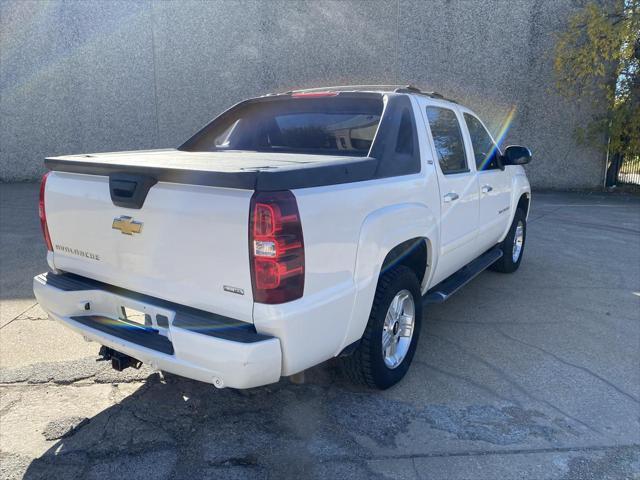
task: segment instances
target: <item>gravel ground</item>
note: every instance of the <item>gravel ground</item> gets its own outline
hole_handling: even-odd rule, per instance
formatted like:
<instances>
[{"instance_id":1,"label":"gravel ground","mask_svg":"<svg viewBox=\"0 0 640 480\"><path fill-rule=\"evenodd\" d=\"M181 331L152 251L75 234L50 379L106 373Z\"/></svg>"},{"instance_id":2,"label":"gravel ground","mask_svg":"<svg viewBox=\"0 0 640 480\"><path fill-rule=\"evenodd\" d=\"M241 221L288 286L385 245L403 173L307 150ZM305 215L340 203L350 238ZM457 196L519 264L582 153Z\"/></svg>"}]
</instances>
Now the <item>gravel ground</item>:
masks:
<instances>
[{"instance_id":1,"label":"gravel ground","mask_svg":"<svg viewBox=\"0 0 640 480\"><path fill-rule=\"evenodd\" d=\"M31 277L47 268L37 218L37 185L0 185L0 479L128 478L179 479L323 478L518 479L640 479L640 198L629 196L541 193L534 196L524 261L516 275L485 272L446 303L427 308L418 351L410 373L400 385L381 393L351 386L332 361L308 371L302 385L283 380L278 384L245 391L227 390L142 368L118 373L96 358L97 348L49 319L37 305L31 293Z\"/></svg>"}]
</instances>

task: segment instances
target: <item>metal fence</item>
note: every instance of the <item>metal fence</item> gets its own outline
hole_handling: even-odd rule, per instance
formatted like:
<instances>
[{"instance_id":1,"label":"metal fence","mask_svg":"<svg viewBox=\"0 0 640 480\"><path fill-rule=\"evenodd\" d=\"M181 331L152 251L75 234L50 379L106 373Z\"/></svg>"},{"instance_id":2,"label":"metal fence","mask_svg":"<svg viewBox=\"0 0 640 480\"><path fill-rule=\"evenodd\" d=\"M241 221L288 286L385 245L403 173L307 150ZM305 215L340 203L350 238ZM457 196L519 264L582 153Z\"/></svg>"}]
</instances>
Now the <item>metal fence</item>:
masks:
<instances>
[{"instance_id":1,"label":"metal fence","mask_svg":"<svg viewBox=\"0 0 640 480\"><path fill-rule=\"evenodd\" d=\"M640 157L636 157L634 158L627 158L623 159L619 166L616 178L618 184L631 184L640 185Z\"/></svg>"},{"instance_id":2,"label":"metal fence","mask_svg":"<svg viewBox=\"0 0 640 480\"><path fill-rule=\"evenodd\" d=\"M605 185L609 187L617 185L640 185L640 156L625 158L618 154L614 154L611 158L607 168Z\"/></svg>"}]
</instances>

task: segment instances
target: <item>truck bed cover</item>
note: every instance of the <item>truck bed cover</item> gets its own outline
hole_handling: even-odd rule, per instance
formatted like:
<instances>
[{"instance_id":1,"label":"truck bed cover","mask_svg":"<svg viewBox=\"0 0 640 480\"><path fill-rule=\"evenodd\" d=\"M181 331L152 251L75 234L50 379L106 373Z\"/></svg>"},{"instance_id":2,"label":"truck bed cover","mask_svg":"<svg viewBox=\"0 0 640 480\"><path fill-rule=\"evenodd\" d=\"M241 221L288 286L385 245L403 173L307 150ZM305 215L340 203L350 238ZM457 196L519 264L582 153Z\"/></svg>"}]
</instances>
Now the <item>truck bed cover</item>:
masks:
<instances>
[{"instance_id":1,"label":"truck bed cover","mask_svg":"<svg viewBox=\"0 0 640 480\"><path fill-rule=\"evenodd\" d=\"M107 176L114 173L143 174L164 182L267 191L302 188L367 180L375 178L379 160L369 157L360 157L244 151L191 152L174 149L102 153L49 157L44 162L48 169L56 171Z\"/></svg>"}]
</instances>

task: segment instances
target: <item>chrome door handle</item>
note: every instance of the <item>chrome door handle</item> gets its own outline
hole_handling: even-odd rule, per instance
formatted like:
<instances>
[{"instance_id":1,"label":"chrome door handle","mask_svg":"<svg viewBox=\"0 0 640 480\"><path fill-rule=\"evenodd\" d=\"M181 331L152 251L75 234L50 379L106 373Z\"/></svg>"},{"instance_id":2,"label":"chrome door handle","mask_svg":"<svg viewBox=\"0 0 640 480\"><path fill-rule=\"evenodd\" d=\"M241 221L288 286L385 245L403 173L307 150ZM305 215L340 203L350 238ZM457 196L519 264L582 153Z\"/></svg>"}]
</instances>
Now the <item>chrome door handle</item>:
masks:
<instances>
[{"instance_id":1,"label":"chrome door handle","mask_svg":"<svg viewBox=\"0 0 640 480\"><path fill-rule=\"evenodd\" d=\"M444 195L444 201L445 203L449 203L458 199L459 197L459 195L458 194L454 192L451 192Z\"/></svg>"},{"instance_id":2,"label":"chrome door handle","mask_svg":"<svg viewBox=\"0 0 640 480\"><path fill-rule=\"evenodd\" d=\"M488 193L492 191L493 190L492 186L488 185L484 185L481 189L482 193Z\"/></svg>"}]
</instances>

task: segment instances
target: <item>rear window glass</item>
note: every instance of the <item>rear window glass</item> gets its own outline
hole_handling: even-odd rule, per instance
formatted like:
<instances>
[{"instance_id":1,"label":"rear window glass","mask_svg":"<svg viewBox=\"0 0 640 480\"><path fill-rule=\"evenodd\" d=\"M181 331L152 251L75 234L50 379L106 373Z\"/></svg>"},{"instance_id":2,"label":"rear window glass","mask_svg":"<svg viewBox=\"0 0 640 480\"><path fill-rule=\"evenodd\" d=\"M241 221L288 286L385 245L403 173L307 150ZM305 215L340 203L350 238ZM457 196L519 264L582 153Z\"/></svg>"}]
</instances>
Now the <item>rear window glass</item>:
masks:
<instances>
[{"instance_id":1,"label":"rear window glass","mask_svg":"<svg viewBox=\"0 0 640 480\"><path fill-rule=\"evenodd\" d=\"M383 109L382 98L364 98L335 96L314 98L287 98L267 99L247 102L237 106L220 116L183 145L180 149L191 151L239 150L363 156L367 155L375 136Z\"/></svg>"}]
</instances>

